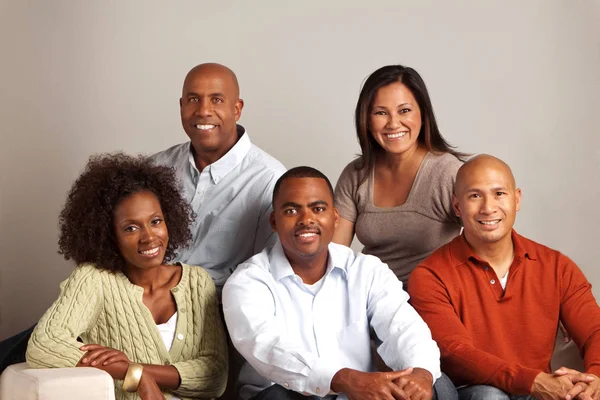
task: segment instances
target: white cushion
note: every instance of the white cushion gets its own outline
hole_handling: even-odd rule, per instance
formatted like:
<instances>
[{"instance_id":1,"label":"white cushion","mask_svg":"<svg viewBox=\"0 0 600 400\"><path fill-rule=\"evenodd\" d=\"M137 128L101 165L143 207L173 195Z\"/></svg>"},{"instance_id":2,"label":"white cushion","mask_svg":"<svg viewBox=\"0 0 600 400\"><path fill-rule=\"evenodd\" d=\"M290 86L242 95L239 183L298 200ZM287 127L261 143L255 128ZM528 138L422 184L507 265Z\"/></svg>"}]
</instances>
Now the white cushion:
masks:
<instances>
[{"instance_id":1,"label":"white cushion","mask_svg":"<svg viewBox=\"0 0 600 400\"><path fill-rule=\"evenodd\" d=\"M0 400L63 400L68 399L115 400L113 378L106 372L92 367L76 368L30 369L26 363L20 363L8 367L0 377Z\"/></svg>"}]
</instances>

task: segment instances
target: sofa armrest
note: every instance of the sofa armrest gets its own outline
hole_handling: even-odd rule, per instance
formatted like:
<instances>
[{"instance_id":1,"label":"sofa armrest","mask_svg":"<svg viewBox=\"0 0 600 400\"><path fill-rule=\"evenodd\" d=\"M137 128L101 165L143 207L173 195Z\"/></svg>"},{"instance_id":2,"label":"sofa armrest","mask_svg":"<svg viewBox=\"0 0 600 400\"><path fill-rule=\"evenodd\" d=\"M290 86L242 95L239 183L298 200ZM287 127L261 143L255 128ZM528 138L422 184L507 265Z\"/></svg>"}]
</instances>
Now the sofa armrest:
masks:
<instances>
[{"instance_id":1,"label":"sofa armrest","mask_svg":"<svg viewBox=\"0 0 600 400\"><path fill-rule=\"evenodd\" d=\"M26 363L20 363L8 367L0 377L0 400L33 400L40 399L51 400L78 399L101 400L115 400L114 382L111 376L104 371L94 368L64 368L42 369L30 369Z\"/></svg>"}]
</instances>

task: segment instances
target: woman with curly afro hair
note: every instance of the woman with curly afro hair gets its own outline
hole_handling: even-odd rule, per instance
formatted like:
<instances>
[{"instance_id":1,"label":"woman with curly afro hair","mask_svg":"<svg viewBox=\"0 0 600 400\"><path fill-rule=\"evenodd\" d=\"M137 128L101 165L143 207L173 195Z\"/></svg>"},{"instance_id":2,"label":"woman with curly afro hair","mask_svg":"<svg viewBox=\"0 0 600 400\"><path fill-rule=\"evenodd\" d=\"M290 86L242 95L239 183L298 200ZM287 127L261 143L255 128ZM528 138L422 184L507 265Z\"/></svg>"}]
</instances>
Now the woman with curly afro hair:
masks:
<instances>
[{"instance_id":1,"label":"woman with curly afro hair","mask_svg":"<svg viewBox=\"0 0 600 400\"><path fill-rule=\"evenodd\" d=\"M68 279L62 283L59 297L44 315L36 327L29 342L26 356L29 366L39 368L62 367L94 367L108 372L115 380L116 399L162 399L211 398L220 396L225 388L227 377L227 351L226 338L218 311L216 290L211 277L204 269L180 263L170 264L179 249L186 246L191 238L190 226L195 216L182 196L172 169L154 165L146 158L118 153L91 157L84 171L72 186L59 219L60 232L59 253L78 265Z\"/></svg>"}]
</instances>

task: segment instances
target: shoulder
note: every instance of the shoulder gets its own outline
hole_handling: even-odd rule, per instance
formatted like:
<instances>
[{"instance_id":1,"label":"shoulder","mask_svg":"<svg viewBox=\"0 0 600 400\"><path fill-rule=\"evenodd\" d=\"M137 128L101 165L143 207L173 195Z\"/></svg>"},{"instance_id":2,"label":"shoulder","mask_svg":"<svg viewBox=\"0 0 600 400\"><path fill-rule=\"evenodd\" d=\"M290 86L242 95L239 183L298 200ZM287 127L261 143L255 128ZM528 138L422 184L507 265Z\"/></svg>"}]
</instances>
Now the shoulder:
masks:
<instances>
[{"instance_id":1,"label":"shoulder","mask_svg":"<svg viewBox=\"0 0 600 400\"><path fill-rule=\"evenodd\" d=\"M391 272L388 266L375 256L361 253L356 253L349 247L333 242L329 244L328 249L333 260L335 266L343 267L350 278L363 278L368 275L379 273Z\"/></svg>"},{"instance_id":2,"label":"shoulder","mask_svg":"<svg viewBox=\"0 0 600 400\"><path fill-rule=\"evenodd\" d=\"M212 283L212 279L210 275L203 267L181 263L182 269L182 276L188 276L190 280L204 282L208 282Z\"/></svg>"},{"instance_id":3,"label":"shoulder","mask_svg":"<svg viewBox=\"0 0 600 400\"><path fill-rule=\"evenodd\" d=\"M267 246L259 253L251 257L247 260L239 264L227 281L225 285L226 287L229 282L235 282L240 280L257 279L263 280L272 277L270 270L271 257L270 256L272 250L272 246Z\"/></svg>"},{"instance_id":4,"label":"shoulder","mask_svg":"<svg viewBox=\"0 0 600 400\"><path fill-rule=\"evenodd\" d=\"M338 179L338 185L341 181L343 183L347 182L351 182L355 184L359 181L359 174L363 171L360 167L362 162L357 158L349 163L342 171Z\"/></svg>"},{"instance_id":5,"label":"shoulder","mask_svg":"<svg viewBox=\"0 0 600 400\"><path fill-rule=\"evenodd\" d=\"M431 175L436 176L441 178L450 177L454 179L458 170L463 163L457 157L450 153L429 153L429 158L428 169Z\"/></svg>"},{"instance_id":6,"label":"shoulder","mask_svg":"<svg viewBox=\"0 0 600 400\"><path fill-rule=\"evenodd\" d=\"M518 246L532 258L540 262L542 266L547 267L553 265L557 266L560 264L574 264L568 257L557 250L525 237L515 232L515 238L518 242Z\"/></svg>"},{"instance_id":7,"label":"shoulder","mask_svg":"<svg viewBox=\"0 0 600 400\"><path fill-rule=\"evenodd\" d=\"M250 150L245 158L246 162L255 166L261 169L265 173L271 175L277 179L283 174L286 170L285 166L278 160L257 146L252 143Z\"/></svg>"},{"instance_id":8,"label":"shoulder","mask_svg":"<svg viewBox=\"0 0 600 400\"><path fill-rule=\"evenodd\" d=\"M188 160L190 141L175 145L167 149L154 154L149 157L153 162L157 164L170 166L174 166L177 161L182 159L186 161Z\"/></svg>"}]
</instances>

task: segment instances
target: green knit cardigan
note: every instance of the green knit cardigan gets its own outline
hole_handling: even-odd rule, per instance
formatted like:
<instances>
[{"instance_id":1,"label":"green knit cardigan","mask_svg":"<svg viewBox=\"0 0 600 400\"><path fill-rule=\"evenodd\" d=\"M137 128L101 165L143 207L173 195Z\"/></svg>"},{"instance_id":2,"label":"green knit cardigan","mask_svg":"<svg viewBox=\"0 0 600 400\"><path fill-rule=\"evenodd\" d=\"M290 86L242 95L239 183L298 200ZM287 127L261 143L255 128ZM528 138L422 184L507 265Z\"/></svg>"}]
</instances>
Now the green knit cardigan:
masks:
<instances>
[{"instance_id":1,"label":"green knit cardigan","mask_svg":"<svg viewBox=\"0 0 600 400\"><path fill-rule=\"evenodd\" d=\"M83 344L77 341L78 336L85 343L94 343L123 351L131 361L147 364L173 365L178 371L182 380L179 388L171 392L164 392L168 400L174 394L182 399L219 397L226 387L228 362L226 337L218 309L216 290L210 275L202 268L182 264L182 276L178 285L171 289L178 311L175 336L171 349L167 351L150 311L142 302L143 289L131 283L123 273L104 270L89 264L84 264L77 267L68 279L61 283L59 297L41 318L30 339L26 355L29 366L35 368L74 367L84 354L79 348ZM116 400L140 399L137 393L127 393L122 390L122 381L115 380Z\"/></svg>"}]
</instances>

